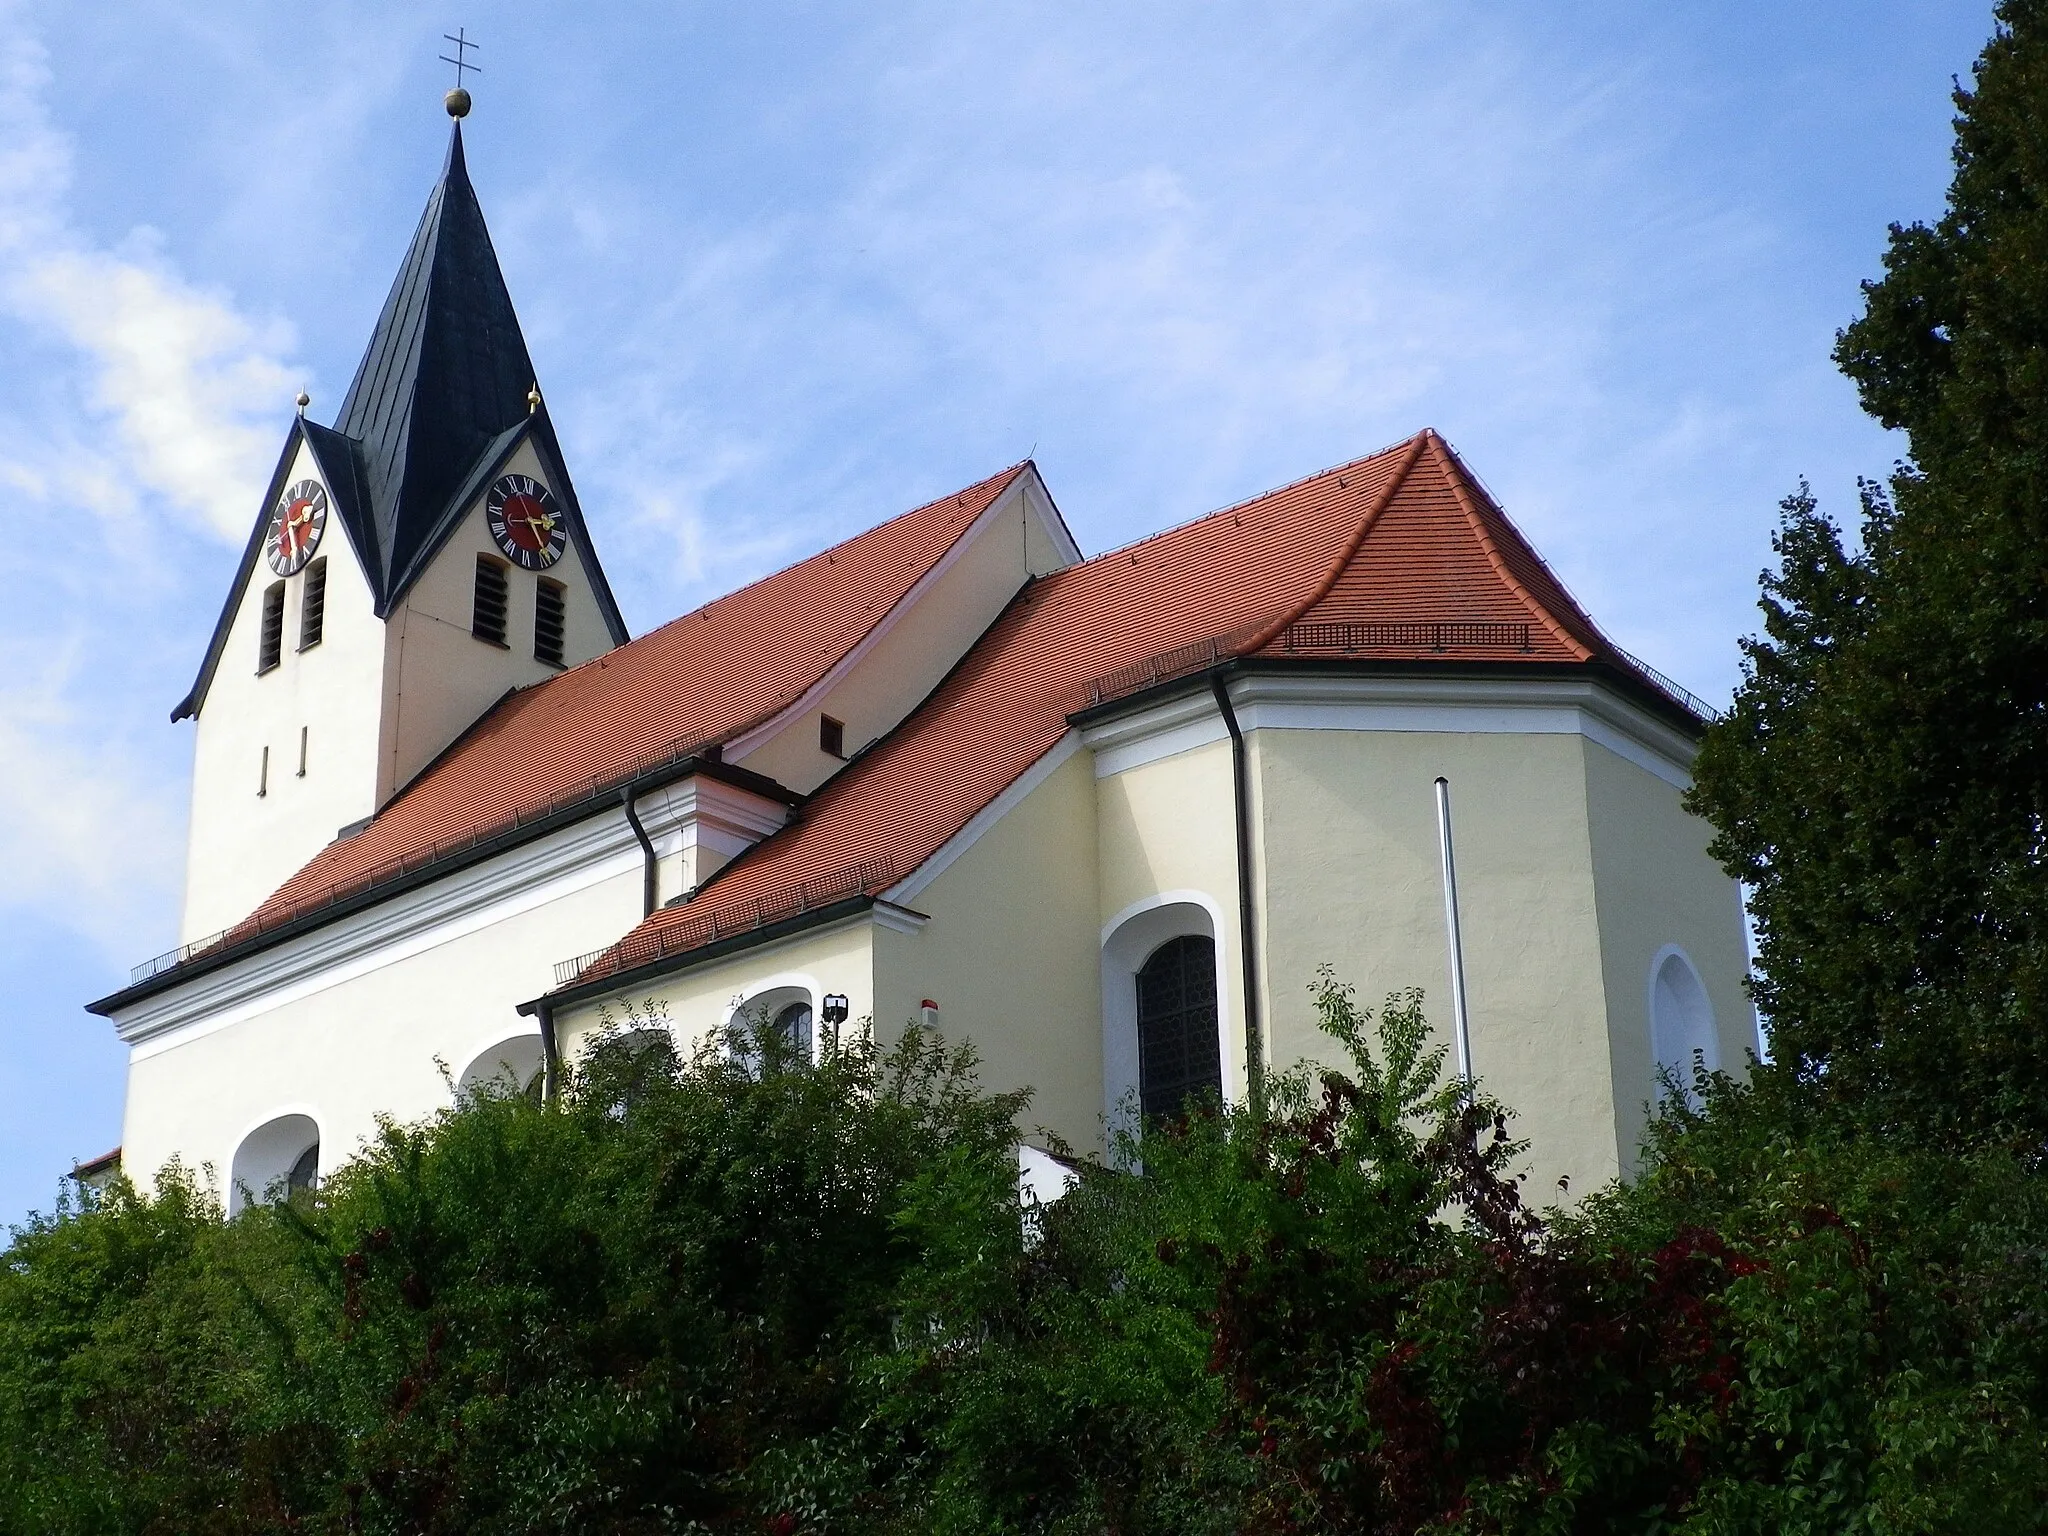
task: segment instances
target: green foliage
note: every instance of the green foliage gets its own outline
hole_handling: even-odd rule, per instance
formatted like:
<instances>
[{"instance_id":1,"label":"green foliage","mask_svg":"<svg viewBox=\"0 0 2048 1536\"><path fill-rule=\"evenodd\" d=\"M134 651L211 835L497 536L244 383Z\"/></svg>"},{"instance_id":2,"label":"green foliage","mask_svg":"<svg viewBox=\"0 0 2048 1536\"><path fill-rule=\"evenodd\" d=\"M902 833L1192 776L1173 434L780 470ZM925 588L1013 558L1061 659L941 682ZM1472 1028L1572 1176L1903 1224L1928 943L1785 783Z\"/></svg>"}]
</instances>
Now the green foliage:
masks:
<instances>
[{"instance_id":1,"label":"green foliage","mask_svg":"<svg viewBox=\"0 0 2048 1536\"><path fill-rule=\"evenodd\" d=\"M1765 636L1745 645L1747 676L1728 721L1710 732L1698 765L1695 807L1720 828L1716 851L1750 886L1775 1053L1818 1098L1874 1127L1974 1138L2048 1135L2048 603L2048 4L2006 0L1969 90L1957 90L1955 174L1945 215L1933 226L1893 227L1882 280L1865 285L1865 313L1842 334L1836 355L1874 416L1907 432L1912 456L1886 487L1865 486L1860 547L1852 550L1804 491L1786 501L1775 575L1765 577Z\"/></svg>"},{"instance_id":2,"label":"green foliage","mask_svg":"<svg viewBox=\"0 0 2048 1536\"><path fill-rule=\"evenodd\" d=\"M10 1532L361 1530L392 1532L754 1530L781 1515L810 1529L843 1526L876 1498L887 1469L855 1403L856 1365L893 1337L897 1289L921 1251L898 1222L910 1189L939 1167L1014 1180L1013 1121L1023 1101L977 1090L970 1057L914 1030L886 1054L864 1040L800 1064L773 1033L680 1063L661 1037L641 1029L599 1044L559 1106L544 1108L513 1092L478 1096L423 1127L392 1126L309 1200L252 1209L231 1224L179 1177L147 1200L122 1187L96 1210L61 1213L18 1234L0 1282L0 1529Z\"/></svg>"},{"instance_id":3,"label":"green foliage","mask_svg":"<svg viewBox=\"0 0 2048 1536\"><path fill-rule=\"evenodd\" d=\"M1273 1079L1264 1113L1211 1103L1121 1142L1052 1207L1019 1201L1013 1149L1021 1098L979 1092L969 1056L914 1030L887 1053L861 1041L809 1063L771 1032L679 1062L656 1030L624 1030L588 1057L559 1106L485 1094L421 1127L392 1127L310 1199L253 1208L231 1223L180 1174L147 1199L127 1189L19 1232L0 1273L0 1532L1121 1532L2010 1532L2034 1530L2048 1497L2047 1209L2037 1177L1997 1147L1958 1161L1915 1142L1790 1131L1770 1098L1702 1077L1703 1110L1672 1109L1653 1129L1647 1175L1561 1218L1524 1205L1505 1110L1445 1078L1416 994L1394 996L1375 1019L1326 973L1315 1002L1348 1072L1298 1068Z\"/></svg>"}]
</instances>

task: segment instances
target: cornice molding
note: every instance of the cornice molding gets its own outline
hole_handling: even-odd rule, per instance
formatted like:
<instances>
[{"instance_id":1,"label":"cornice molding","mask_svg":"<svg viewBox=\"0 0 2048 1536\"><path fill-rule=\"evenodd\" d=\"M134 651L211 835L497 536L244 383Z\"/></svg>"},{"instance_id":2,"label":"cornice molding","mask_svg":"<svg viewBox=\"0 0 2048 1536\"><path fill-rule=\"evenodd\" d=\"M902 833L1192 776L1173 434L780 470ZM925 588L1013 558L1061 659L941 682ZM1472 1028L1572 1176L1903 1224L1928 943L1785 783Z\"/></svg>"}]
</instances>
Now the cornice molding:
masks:
<instances>
[{"instance_id":1,"label":"cornice molding","mask_svg":"<svg viewBox=\"0 0 2048 1536\"><path fill-rule=\"evenodd\" d=\"M586 819L335 921L109 1013L118 1033L139 1060L303 997L397 962L409 956L640 867L641 851L622 813ZM637 909L625 918L625 927L637 918Z\"/></svg>"},{"instance_id":2,"label":"cornice molding","mask_svg":"<svg viewBox=\"0 0 2048 1536\"><path fill-rule=\"evenodd\" d=\"M783 827L790 817L788 804L710 777L693 776L658 788L635 800L636 810L662 857L690 846L705 845L730 858Z\"/></svg>"},{"instance_id":3,"label":"cornice molding","mask_svg":"<svg viewBox=\"0 0 2048 1536\"><path fill-rule=\"evenodd\" d=\"M1262 730L1330 730L1480 734L1577 734L1595 742L1676 787L1687 788L1698 743L1592 673L1482 676L1377 674L1333 671L1260 671L1253 662L1229 676L1229 696L1247 735ZM1191 686L1138 708L1084 725L1080 739L1094 751L1097 777L1108 777L1227 738L1208 689Z\"/></svg>"}]
</instances>

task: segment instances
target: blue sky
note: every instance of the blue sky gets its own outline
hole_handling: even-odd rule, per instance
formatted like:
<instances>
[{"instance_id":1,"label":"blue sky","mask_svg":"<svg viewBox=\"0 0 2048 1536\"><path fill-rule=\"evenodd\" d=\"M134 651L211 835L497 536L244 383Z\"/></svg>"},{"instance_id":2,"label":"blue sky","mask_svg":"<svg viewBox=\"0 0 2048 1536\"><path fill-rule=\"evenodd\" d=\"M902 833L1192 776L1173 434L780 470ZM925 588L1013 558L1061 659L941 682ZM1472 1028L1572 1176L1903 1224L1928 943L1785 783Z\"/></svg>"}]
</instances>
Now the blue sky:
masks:
<instances>
[{"instance_id":1,"label":"blue sky","mask_svg":"<svg viewBox=\"0 0 2048 1536\"><path fill-rule=\"evenodd\" d=\"M0 3L0 483L15 565L0 619L0 768L13 792L0 826L0 1223L50 1202L65 1167L118 1141L124 1051L81 1007L175 937L190 737L166 717L189 683L301 385L324 421L337 406L444 152L442 32L463 24L484 46L468 159L602 555L635 632L876 520L1034 454L1085 549L1109 547L1434 425L1447 435L1612 636L1710 698L1731 689L1778 500L1802 474L1839 514L1900 449L1863 417L1826 357L1893 220L1935 216L1948 177L1949 89L1989 32L1988 5L1899 0L1539 6L1500 0L716 1L634 6L505 0L464 13L407 3Z\"/></svg>"}]
</instances>

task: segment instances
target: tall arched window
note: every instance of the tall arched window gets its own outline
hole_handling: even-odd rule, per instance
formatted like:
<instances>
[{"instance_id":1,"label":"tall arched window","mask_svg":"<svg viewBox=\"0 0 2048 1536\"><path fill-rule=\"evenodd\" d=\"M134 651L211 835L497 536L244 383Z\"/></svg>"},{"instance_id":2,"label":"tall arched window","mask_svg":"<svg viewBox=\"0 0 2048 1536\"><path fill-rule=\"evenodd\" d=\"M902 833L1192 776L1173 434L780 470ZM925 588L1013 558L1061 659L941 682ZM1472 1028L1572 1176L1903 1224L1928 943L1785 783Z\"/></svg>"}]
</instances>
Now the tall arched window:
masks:
<instances>
[{"instance_id":1,"label":"tall arched window","mask_svg":"<svg viewBox=\"0 0 2048 1536\"><path fill-rule=\"evenodd\" d=\"M1712 1005L1699 975L1683 951L1674 946L1666 946L1652 968L1650 1005L1653 1050L1658 1070L1675 1076L1687 1102L1697 1107L1699 1098L1694 1085L1696 1068L1701 1065L1711 1074L1719 1065Z\"/></svg>"},{"instance_id":2,"label":"tall arched window","mask_svg":"<svg viewBox=\"0 0 2048 1536\"><path fill-rule=\"evenodd\" d=\"M1222 1094L1215 950L1214 941L1205 935L1189 935L1170 940L1151 953L1136 976L1141 1110L1148 1117L1178 1114L1187 1096L1204 1093Z\"/></svg>"}]
</instances>

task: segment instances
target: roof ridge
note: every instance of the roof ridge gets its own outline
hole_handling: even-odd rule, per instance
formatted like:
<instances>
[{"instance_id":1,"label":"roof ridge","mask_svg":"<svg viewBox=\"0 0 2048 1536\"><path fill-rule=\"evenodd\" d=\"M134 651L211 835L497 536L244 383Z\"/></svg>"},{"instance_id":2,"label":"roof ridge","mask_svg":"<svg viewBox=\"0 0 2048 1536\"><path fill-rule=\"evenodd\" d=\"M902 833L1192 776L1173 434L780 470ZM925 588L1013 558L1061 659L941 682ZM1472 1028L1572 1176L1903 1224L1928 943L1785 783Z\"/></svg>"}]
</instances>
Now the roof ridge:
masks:
<instances>
[{"instance_id":1,"label":"roof ridge","mask_svg":"<svg viewBox=\"0 0 2048 1536\"><path fill-rule=\"evenodd\" d=\"M995 495L1000 495L1017 474L1034 464L1028 457L985 478L894 515L841 540L766 573L741 586L722 593L680 613L614 649L532 686L543 687L638 645L706 612L710 607L736 599L762 585L906 519L1001 480L1005 482Z\"/></svg>"},{"instance_id":2,"label":"roof ridge","mask_svg":"<svg viewBox=\"0 0 2048 1536\"><path fill-rule=\"evenodd\" d=\"M1308 595L1265 625L1238 649L1245 654L1256 652L1298 620L1331 593L1362 547L1367 535L1404 484L1428 441L1434 438L1434 429L1424 428L1408 440L1405 451L1387 483L1375 495L1363 513L1356 528L1325 574Z\"/></svg>"},{"instance_id":3,"label":"roof ridge","mask_svg":"<svg viewBox=\"0 0 2048 1536\"><path fill-rule=\"evenodd\" d=\"M1489 562L1496 574L1568 650L1575 652L1582 661L1592 659L1593 650L1570 632L1509 568L1486 521L1473 501L1460 461L1444 439L1432 429L1425 429L1432 454L1444 470L1460 508L1481 544ZM1548 566L1531 547L1529 552L1548 575Z\"/></svg>"},{"instance_id":4,"label":"roof ridge","mask_svg":"<svg viewBox=\"0 0 2048 1536\"><path fill-rule=\"evenodd\" d=\"M1322 479L1359 468L1400 449L1413 440L1412 435L1353 459L1337 463L1214 509L1206 511L1117 546L1107 548L1067 569L1079 569L1142 547L1154 541L1166 538L1207 521L1233 513Z\"/></svg>"}]
</instances>

